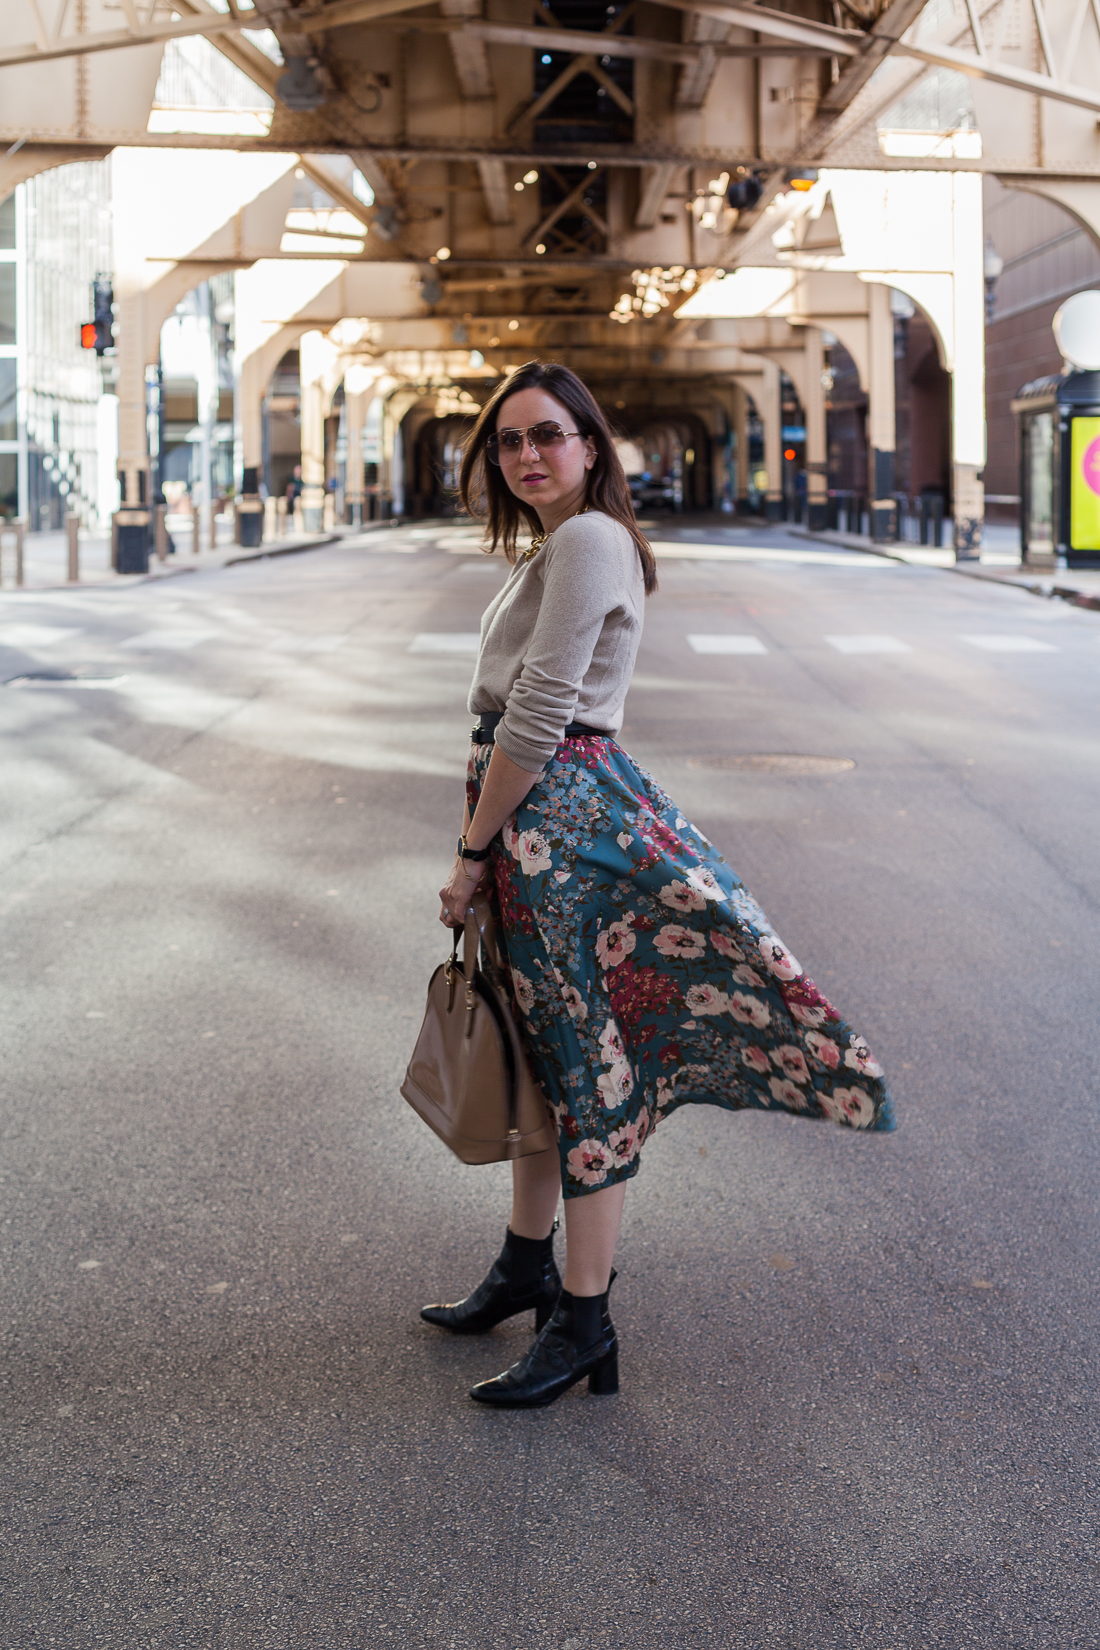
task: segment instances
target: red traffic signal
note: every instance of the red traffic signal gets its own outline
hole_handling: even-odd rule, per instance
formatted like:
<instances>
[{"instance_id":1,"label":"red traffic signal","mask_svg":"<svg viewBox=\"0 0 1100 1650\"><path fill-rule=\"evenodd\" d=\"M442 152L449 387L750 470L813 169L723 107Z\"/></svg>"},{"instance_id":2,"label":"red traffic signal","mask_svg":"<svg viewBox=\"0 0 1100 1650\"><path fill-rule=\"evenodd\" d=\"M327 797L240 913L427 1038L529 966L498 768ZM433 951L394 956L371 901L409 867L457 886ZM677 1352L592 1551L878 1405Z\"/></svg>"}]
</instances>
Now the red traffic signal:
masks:
<instances>
[{"instance_id":1,"label":"red traffic signal","mask_svg":"<svg viewBox=\"0 0 1100 1650\"><path fill-rule=\"evenodd\" d=\"M80 344L82 349L97 349L97 326L94 321L80 325Z\"/></svg>"}]
</instances>

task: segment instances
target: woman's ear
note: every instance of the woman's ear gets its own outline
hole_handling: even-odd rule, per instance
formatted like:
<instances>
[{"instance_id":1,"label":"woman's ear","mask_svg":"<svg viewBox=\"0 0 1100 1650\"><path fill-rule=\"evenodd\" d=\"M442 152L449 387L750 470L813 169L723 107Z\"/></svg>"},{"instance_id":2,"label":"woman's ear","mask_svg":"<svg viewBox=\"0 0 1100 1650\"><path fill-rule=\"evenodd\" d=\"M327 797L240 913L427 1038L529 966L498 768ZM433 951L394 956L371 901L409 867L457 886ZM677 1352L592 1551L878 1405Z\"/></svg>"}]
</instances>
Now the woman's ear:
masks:
<instances>
[{"instance_id":1,"label":"woman's ear","mask_svg":"<svg viewBox=\"0 0 1100 1650\"><path fill-rule=\"evenodd\" d=\"M597 458L597 452L594 439L590 436L585 436L585 468L590 471L593 467Z\"/></svg>"}]
</instances>

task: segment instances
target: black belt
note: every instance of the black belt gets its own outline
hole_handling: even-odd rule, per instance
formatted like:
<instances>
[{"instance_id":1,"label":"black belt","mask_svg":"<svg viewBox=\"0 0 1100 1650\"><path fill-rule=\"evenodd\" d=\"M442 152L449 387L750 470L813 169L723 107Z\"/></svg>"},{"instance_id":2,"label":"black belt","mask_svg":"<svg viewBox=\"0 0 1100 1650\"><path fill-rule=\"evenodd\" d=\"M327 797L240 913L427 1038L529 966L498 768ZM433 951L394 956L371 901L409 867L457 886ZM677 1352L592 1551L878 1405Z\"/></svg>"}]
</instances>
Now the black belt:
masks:
<instances>
[{"instance_id":1,"label":"black belt","mask_svg":"<svg viewBox=\"0 0 1100 1650\"><path fill-rule=\"evenodd\" d=\"M495 743L495 730L505 713L494 713L484 712L479 714L479 723L472 731L471 737L474 744L481 745ZM590 737L613 739L615 735L607 730L600 729L577 722L572 722L564 730L563 739Z\"/></svg>"}]
</instances>

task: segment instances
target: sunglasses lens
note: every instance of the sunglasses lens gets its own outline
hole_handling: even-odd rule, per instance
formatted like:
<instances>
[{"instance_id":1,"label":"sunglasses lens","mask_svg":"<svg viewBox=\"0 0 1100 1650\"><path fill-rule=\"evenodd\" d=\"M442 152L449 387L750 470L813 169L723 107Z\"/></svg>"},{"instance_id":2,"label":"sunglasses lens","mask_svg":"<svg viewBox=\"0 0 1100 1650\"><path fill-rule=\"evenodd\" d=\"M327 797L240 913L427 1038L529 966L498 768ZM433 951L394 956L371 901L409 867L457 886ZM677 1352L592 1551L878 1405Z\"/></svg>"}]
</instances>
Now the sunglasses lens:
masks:
<instances>
[{"instance_id":1,"label":"sunglasses lens","mask_svg":"<svg viewBox=\"0 0 1100 1650\"><path fill-rule=\"evenodd\" d=\"M485 450L489 461L498 467L500 466L499 440L498 435L494 434L487 438Z\"/></svg>"},{"instance_id":2,"label":"sunglasses lens","mask_svg":"<svg viewBox=\"0 0 1100 1650\"><path fill-rule=\"evenodd\" d=\"M541 452L545 450L554 448L564 442L564 433L558 424L550 423L542 423L532 428L530 432L531 441L537 451Z\"/></svg>"}]
</instances>

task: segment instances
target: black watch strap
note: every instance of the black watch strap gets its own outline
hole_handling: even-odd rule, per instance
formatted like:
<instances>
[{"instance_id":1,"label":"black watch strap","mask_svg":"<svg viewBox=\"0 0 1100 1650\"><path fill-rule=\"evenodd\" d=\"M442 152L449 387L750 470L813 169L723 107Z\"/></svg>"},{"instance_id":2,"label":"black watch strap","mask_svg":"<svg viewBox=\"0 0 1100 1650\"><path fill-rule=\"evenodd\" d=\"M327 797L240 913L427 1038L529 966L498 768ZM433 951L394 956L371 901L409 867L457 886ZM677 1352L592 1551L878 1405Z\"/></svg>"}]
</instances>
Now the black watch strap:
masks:
<instances>
[{"instance_id":1,"label":"black watch strap","mask_svg":"<svg viewBox=\"0 0 1100 1650\"><path fill-rule=\"evenodd\" d=\"M479 850L470 849L466 844L464 836L460 836L458 843L458 853L460 858L469 860L475 863L482 863L489 858L491 851L491 845Z\"/></svg>"}]
</instances>

